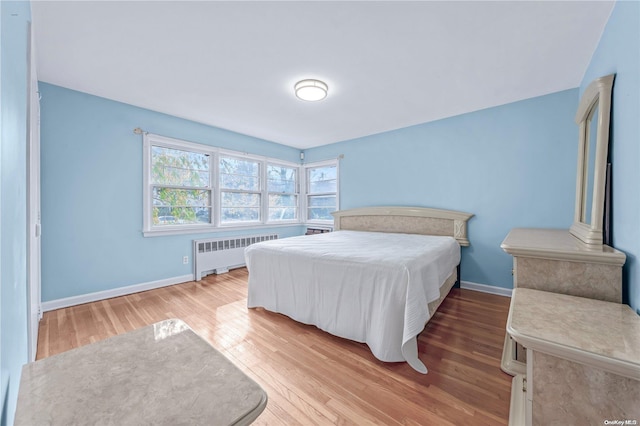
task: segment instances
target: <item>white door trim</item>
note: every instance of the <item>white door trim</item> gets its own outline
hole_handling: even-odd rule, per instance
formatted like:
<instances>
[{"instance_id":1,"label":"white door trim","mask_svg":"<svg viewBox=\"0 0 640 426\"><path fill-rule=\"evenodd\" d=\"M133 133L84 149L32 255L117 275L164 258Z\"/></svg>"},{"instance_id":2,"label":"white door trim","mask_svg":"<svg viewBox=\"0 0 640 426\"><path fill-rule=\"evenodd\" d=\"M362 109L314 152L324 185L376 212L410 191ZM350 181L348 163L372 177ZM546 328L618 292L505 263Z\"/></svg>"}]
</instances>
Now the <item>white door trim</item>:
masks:
<instances>
[{"instance_id":1,"label":"white door trim","mask_svg":"<svg viewBox=\"0 0 640 426\"><path fill-rule=\"evenodd\" d=\"M28 213L27 228L28 255L27 259L28 275L28 350L29 361L35 361L37 349L39 322L42 316L41 301L41 246L40 181L40 113L38 83L36 69L34 32L33 23L29 23L28 35L29 39L28 70L28 83L29 87L28 106L28 121L27 172L28 188L27 209Z\"/></svg>"}]
</instances>

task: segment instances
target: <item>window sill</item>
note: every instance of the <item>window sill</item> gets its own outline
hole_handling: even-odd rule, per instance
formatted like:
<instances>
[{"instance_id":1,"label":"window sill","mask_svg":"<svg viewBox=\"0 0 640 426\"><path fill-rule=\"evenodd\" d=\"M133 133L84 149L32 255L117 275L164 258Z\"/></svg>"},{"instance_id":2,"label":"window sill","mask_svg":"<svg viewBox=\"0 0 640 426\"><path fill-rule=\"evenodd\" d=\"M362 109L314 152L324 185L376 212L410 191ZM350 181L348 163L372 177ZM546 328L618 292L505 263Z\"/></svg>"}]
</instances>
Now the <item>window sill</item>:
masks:
<instances>
[{"instance_id":1,"label":"window sill","mask_svg":"<svg viewBox=\"0 0 640 426\"><path fill-rule=\"evenodd\" d=\"M329 228L333 229L334 225L334 221L332 220L323 221L321 220L309 220L303 223L303 225L307 226L311 226Z\"/></svg>"},{"instance_id":2,"label":"window sill","mask_svg":"<svg viewBox=\"0 0 640 426\"><path fill-rule=\"evenodd\" d=\"M146 230L142 232L144 237L157 237L177 235L196 234L205 234L220 233L230 231L246 230L284 227L303 226L301 222L296 221L290 221L284 222L253 223L249 225L222 225L218 227L209 226L203 227L176 228L166 229L160 229Z\"/></svg>"}]
</instances>

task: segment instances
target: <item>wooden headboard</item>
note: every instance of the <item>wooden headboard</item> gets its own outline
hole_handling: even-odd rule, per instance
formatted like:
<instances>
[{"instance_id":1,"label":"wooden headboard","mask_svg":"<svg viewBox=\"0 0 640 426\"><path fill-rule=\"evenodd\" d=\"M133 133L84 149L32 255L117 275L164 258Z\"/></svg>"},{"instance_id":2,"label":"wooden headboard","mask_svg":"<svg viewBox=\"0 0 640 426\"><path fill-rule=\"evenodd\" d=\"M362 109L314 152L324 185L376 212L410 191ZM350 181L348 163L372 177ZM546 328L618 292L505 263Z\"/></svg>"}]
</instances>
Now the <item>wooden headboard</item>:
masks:
<instances>
[{"instance_id":1,"label":"wooden headboard","mask_svg":"<svg viewBox=\"0 0 640 426\"><path fill-rule=\"evenodd\" d=\"M467 221L474 215L468 213L446 210L418 207L366 207L333 212L335 230L350 230L384 232L404 233L445 236L453 236L461 246L469 246L469 241L467 237Z\"/></svg>"}]
</instances>

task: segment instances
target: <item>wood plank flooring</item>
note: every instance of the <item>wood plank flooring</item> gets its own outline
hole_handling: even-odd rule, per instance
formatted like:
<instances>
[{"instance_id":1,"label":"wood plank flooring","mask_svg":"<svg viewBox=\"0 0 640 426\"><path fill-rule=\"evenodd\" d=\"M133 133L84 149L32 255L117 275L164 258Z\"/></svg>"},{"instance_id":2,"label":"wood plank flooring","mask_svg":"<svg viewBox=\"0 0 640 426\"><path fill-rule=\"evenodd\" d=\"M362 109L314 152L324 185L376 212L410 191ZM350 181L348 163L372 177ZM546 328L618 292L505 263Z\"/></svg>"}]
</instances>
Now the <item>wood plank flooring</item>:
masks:
<instances>
[{"instance_id":1,"label":"wood plank flooring","mask_svg":"<svg viewBox=\"0 0 640 426\"><path fill-rule=\"evenodd\" d=\"M37 359L49 356L170 318L180 318L262 386L268 393L269 403L255 425L325 425L329 424L436 425L504 425L508 423L511 377L499 370L509 303L509 298L454 288L419 337L419 353L430 372L426 375L419 374L405 363L383 363L374 358L366 345L335 337L314 327L298 323L285 316L260 309L246 309L247 270L242 268L223 275L211 275L199 282L191 282L45 313L40 325Z\"/></svg>"}]
</instances>

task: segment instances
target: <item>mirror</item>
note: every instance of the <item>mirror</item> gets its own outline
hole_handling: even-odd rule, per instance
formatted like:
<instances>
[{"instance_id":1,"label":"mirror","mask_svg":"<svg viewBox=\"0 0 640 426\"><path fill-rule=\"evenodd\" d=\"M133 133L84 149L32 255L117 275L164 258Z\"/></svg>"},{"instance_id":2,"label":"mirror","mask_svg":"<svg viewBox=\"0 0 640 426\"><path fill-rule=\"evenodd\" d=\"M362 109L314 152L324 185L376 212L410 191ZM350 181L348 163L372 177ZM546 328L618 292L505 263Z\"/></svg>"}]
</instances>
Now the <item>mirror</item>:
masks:
<instances>
[{"instance_id":1,"label":"mirror","mask_svg":"<svg viewBox=\"0 0 640 426\"><path fill-rule=\"evenodd\" d=\"M571 234L587 244L596 245L602 245L606 165L608 153L611 97L614 75L609 75L594 80L585 90L580 101L576 117L576 122L579 127L579 143L576 188L576 197L574 222L570 230Z\"/></svg>"},{"instance_id":2,"label":"mirror","mask_svg":"<svg viewBox=\"0 0 640 426\"><path fill-rule=\"evenodd\" d=\"M588 117L586 129L588 133L585 138L587 142L585 145L585 151L584 155L587 162L584 170L585 176L585 180L582 209L580 222L589 224L591 221L594 181L595 161L595 157L597 142L597 127L598 105L596 104L590 112Z\"/></svg>"}]
</instances>

